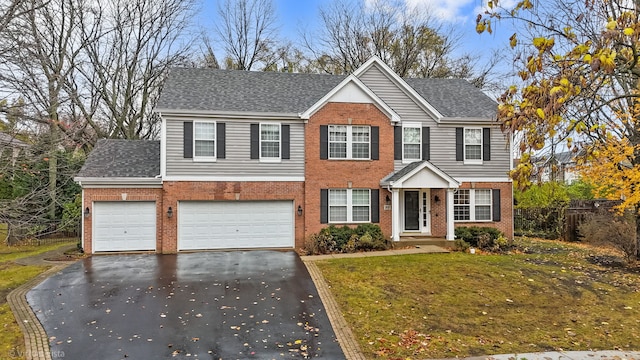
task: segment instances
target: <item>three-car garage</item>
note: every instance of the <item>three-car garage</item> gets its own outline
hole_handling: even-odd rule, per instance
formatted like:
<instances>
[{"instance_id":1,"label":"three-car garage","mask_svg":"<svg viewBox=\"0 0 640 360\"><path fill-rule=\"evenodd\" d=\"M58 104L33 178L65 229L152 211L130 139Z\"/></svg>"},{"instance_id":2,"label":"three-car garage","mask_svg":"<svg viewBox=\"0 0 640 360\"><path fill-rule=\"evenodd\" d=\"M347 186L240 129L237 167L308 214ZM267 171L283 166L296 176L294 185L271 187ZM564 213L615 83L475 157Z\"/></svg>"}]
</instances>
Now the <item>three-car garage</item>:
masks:
<instances>
[{"instance_id":1,"label":"three-car garage","mask_svg":"<svg viewBox=\"0 0 640 360\"><path fill-rule=\"evenodd\" d=\"M177 221L177 251L225 249L260 248L294 248L294 210L293 201L178 201L176 220L167 218L165 226L170 226L170 221ZM156 251L158 234L156 201L97 201L93 203L92 225L93 233L92 240L93 252L140 251Z\"/></svg>"}]
</instances>

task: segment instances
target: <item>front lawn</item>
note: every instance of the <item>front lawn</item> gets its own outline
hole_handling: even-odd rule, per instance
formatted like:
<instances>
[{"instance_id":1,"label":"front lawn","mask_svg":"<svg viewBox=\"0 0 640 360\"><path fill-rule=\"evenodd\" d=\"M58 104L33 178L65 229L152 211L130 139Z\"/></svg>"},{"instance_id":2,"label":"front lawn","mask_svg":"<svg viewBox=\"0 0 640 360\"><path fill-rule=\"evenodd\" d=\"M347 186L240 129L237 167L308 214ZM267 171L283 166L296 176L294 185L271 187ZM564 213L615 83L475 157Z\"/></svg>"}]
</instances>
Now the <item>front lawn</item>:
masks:
<instances>
[{"instance_id":1,"label":"front lawn","mask_svg":"<svg viewBox=\"0 0 640 360\"><path fill-rule=\"evenodd\" d=\"M587 246L545 241L519 242L520 250L510 255L475 255L460 253L338 259L317 262L354 334L367 358L440 358L561 350L640 350L640 273L637 268L625 268L611 252Z\"/></svg>"},{"instance_id":2,"label":"front lawn","mask_svg":"<svg viewBox=\"0 0 640 360\"><path fill-rule=\"evenodd\" d=\"M25 266L16 264L13 260L38 254L64 246L74 245L74 242L69 242L45 246L0 246L0 359L24 359L24 353L25 351L23 334L18 326L6 300L7 295L14 289L47 270L47 266Z\"/></svg>"}]
</instances>

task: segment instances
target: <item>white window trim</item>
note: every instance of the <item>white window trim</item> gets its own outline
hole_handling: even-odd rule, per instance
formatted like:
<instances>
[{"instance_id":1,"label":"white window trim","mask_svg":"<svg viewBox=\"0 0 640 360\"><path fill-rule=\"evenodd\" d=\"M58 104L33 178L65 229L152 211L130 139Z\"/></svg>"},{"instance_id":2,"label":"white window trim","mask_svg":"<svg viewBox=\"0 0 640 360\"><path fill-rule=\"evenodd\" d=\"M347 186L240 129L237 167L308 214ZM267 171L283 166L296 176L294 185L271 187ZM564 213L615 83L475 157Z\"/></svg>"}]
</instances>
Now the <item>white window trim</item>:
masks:
<instances>
[{"instance_id":1,"label":"white window trim","mask_svg":"<svg viewBox=\"0 0 640 360\"><path fill-rule=\"evenodd\" d=\"M217 148L218 142L217 125L216 121L208 120L199 120L193 122L193 135L192 133L193 140L192 144L193 154L192 160L195 162L217 162ZM196 156L196 123L210 123L214 125L214 139L213 137L214 145L214 156Z\"/></svg>"},{"instance_id":2,"label":"white window trim","mask_svg":"<svg viewBox=\"0 0 640 360\"><path fill-rule=\"evenodd\" d=\"M330 203L327 204L328 212L328 223L333 224L352 224L367 223L371 223L371 189L329 189L328 198L329 200L331 197L331 191L338 190L347 190L347 205L346 203L347 211L347 219L344 221L331 221L331 207ZM368 220L366 221L353 221L353 197L352 199L353 190L366 190L369 195L369 200L368 205L369 209ZM362 205L355 205L358 206L364 206Z\"/></svg>"},{"instance_id":3,"label":"white window trim","mask_svg":"<svg viewBox=\"0 0 640 360\"><path fill-rule=\"evenodd\" d=\"M281 123L259 123L259 162L270 162L274 163L281 162L282 156L282 128ZM262 154L262 125L278 125L279 141L278 140L279 146L279 157L264 157ZM269 141L272 142L274 141Z\"/></svg>"},{"instance_id":4,"label":"white window trim","mask_svg":"<svg viewBox=\"0 0 640 360\"><path fill-rule=\"evenodd\" d=\"M332 125L328 125L327 138L327 156L329 160L347 160L364 161L371 160L371 126L367 125L344 125L334 124ZM353 158L353 127L365 127L369 128L369 149L367 158ZM331 157L331 143L343 143L341 142L330 141L331 127L333 126L345 126L347 130L346 139L346 158L339 158Z\"/></svg>"},{"instance_id":5,"label":"white window trim","mask_svg":"<svg viewBox=\"0 0 640 360\"><path fill-rule=\"evenodd\" d=\"M484 222L493 222L493 191L490 189L458 189L455 191L465 190L469 190L469 197L470 203L467 205L459 205L454 202L453 206L469 206L470 213L469 220L453 220L457 223L468 223L475 222L473 223ZM490 200L488 205L490 210L490 218L486 220L475 220L475 210L476 206L475 199L475 190L484 190L489 191L490 196ZM481 203L480 206L488 206Z\"/></svg>"},{"instance_id":6,"label":"white window trim","mask_svg":"<svg viewBox=\"0 0 640 360\"><path fill-rule=\"evenodd\" d=\"M483 165L483 152L484 148L483 137L483 127L464 127L463 130L463 146L464 160L464 164L477 165ZM466 130L480 130L480 159L467 159L466 146L467 145L466 140Z\"/></svg>"},{"instance_id":7,"label":"white window trim","mask_svg":"<svg viewBox=\"0 0 640 360\"><path fill-rule=\"evenodd\" d=\"M402 126L402 163L409 163L422 160L422 146L423 148L422 139L422 131L423 131L421 123L403 123ZM420 145L419 155L420 155L418 159L406 159L405 156L405 152L404 129L407 128L418 128L420 133L419 138L419 147Z\"/></svg>"}]
</instances>

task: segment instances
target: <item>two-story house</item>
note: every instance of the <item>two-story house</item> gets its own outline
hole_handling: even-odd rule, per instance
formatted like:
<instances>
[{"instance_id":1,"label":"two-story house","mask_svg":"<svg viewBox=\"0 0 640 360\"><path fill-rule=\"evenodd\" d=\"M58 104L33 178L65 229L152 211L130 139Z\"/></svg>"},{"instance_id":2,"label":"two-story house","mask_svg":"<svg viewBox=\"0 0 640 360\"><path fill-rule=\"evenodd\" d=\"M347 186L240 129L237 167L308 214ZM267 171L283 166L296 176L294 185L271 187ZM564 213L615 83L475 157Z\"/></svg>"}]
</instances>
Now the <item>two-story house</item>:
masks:
<instances>
[{"instance_id":1,"label":"two-story house","mask_svg":"<svg viewBox=\"0 0 640 360\"><path fill-rule=\"evenodd\" d=\"M372 58L349 76L172 68L156 110L162 118L161 141L100 140L76 179L83 187L83 245L86 252L149 250L164 253L187 250L241 248L302 248L305 238L329 225L376 223L391 240L400 241L403 236L430 236L453 240L455 226L491 226L512 237L512 184L507 174L511 165L510 146L495 122L497 104L468 82L457 79L402 79L378 58Z\"/></svg>"}]
</instances>

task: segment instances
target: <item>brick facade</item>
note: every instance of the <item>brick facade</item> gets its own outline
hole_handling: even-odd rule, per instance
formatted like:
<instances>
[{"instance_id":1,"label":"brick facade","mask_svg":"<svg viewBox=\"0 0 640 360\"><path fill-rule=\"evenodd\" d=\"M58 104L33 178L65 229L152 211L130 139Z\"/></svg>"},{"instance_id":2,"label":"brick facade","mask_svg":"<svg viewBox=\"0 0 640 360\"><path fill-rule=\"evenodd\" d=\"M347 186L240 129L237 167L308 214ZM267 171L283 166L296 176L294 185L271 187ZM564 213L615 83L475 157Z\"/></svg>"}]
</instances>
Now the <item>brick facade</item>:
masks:
<instances>
[{"instance_id":1,"label":"brick facade","mask_svg":"<svg viewBox=\"0 0 640 360\"><path fill-rule=\"evenodd\" d=\"M321 189L379 189L380 219L379 225L386 236L391 236L391 211L384 209L385 200L387 195L391 196L387 190L380 188L380 180L393 171L394 163L393 141L387 141L393 138L393 127L389 118L384 114L373 104L349 103L328 103L311 117L305 129L305 207L306 211L304 229L305 237L315 233L330 224L320 224L320 195ZM379 160L320 160L320 125L363 125L379 127ZM340 226L344 224L334 224Z\"/></svg>"},{"instance_id":2,"label":"brick facade","mask_svg":"<svg viewBox=\"0 0 640 360\"><path fill-rule=\"evenodd\" d=\"M493 182L491 183L479 182L473 183L464 183L459 187L462 189L469 189L473 188L478 189L500 189L500 200L501 220L497 222L492 221L486 222L455 222L456 227L463 226L494 227L504 233L507 238L513 238L514 233L513 224L513 184L510 182Z\"/></svg>"},{"instance_id":3,"label":"brick facade","mask_svg":"<svg viewBox=\"0 0 640 360\"><path fill-rule=\"evenodd\" d=\"M83 218L83 248L85 252L92 253L93 246L92 239L92 229L93 231L92 220L94 211L93 206L93 202L108 201L125 201L129 202L138 201L156 201L156 250L159 251L162 247L163 240L162 231L164 223L163 222L166 218L163 214L162 210L163 208L162 204L163 198L162 193L162 189L158 188L83 188L83 209L89 208L90 216Z\"/></svg>"},{"instance_id":4,"label":"brick facade","mask_svg":"<svg viewBox=\"0 0 640 360\"><path fill-rule=\"evenodd\" d=\"M163 183L163 205L166 211L170 205L173 209L178 209L178 202L192 200L240 201L261 200L293 200L295 232L295 249L303 248L304 240L304 204L303 207L303 216L298 216L296 212L298 206L304 203L304 182L184 182L168 181ZM162 235L164 240L161 249L161 253L177 253L177 233L178 215L166 220Z\"/></svg>"}]
</instances>

